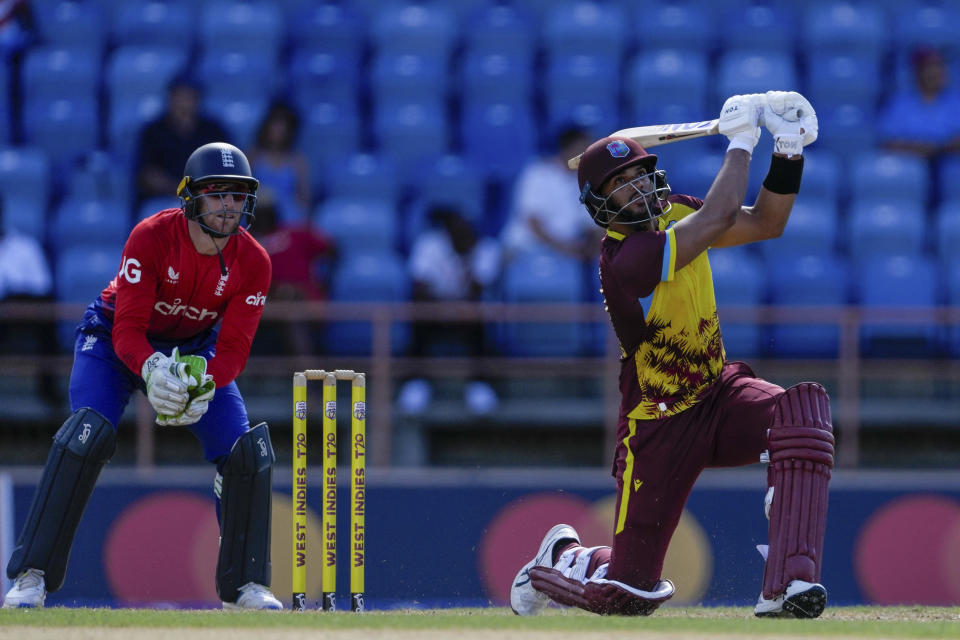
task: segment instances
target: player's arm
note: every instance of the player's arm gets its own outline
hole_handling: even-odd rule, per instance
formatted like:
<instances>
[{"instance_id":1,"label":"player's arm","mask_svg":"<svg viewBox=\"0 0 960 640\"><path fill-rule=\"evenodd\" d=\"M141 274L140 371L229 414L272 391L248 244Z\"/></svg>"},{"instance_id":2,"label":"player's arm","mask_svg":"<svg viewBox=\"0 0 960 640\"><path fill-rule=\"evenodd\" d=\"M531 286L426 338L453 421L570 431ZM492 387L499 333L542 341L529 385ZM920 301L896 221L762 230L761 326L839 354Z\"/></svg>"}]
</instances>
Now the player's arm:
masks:
<instances>
[{"instance_id":1,"label":"player's arm","mask_svg":"<svg viewBox=\"0 0 960 640\"><path fill-rule=\"evenodd\" d=\"M256 264L243 264L243 273L248 275L228 303L222 322L216 345L216 355L208 362L207 373L212 376L217 388L221 388L234 380L245 367L253 340L261 318L271 282L271 262L265 251L259 249L247 256Z\"/></svg>"},{"instance_id":2,"label":"player's arm","mask_svg":"<svg viewBox=\"0 0 960 640\"><path fill-rule=\"evenodd\" d=\"M779 237L785 228L799 189L803 168L803 147L814 141L818 134L816 115L810 103L797 92L768 92L765 97L764 116L764 125L774 136L774 152L768 172L754 206L741 207L734 224L711 246L717 247L732 246Z\"/></svg>"}]
</instances>

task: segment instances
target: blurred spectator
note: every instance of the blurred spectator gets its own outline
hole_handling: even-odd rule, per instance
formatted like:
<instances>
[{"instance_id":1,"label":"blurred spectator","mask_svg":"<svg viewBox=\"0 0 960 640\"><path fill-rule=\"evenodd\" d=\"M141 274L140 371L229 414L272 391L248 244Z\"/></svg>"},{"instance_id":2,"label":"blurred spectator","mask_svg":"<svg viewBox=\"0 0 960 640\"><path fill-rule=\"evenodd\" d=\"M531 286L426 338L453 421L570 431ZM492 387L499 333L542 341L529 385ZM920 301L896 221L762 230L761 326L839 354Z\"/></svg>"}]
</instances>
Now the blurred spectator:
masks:
<instances>
[{"instance_id":1,"label":"blurred spectator","mask_svg":"<svg viewBox=\"0 0 960 640\"><path fill-rule=\"evenodd\" d=\"M0 305L4 302L53 302L52 276L50 266L42 248L34 238L5 228L2 197L0 200ZM3 322L0 331L0 346L4 354L11 354L51 356L57 355L56 327L53 315L48 319L28 319ZM53 368L41 363L37 380L41 397L51 406L59 406L63 401L63 395L56 384Z\"/></svg>"},{"instance_id":2,"label":"blurred spectator","mask_svg":"<svg viewBox=\"0 0 960 640\"><path fill-rule=\"evenodd\" d=\"M931 158L940 153L960 150L960 119L956 118L960 110L960 92L949 87L949 69L943 54L933 48L921 47L914 51L911 58L914 85L892 94L880 115L878 133L882 145L889 150L908 152Z\"/></svg>"},{"instance_id":3,"label":"blurred spectator","mask_svg":"<svg viewBox=\"0 0 960 640\"><path fill-rule=\"evenodd\" d=\"M187 159L193 151L204 144L212 142L230 142L227 132L218 121L201 114L200 89L188 76L177 76L168 87L166 111L157 119L144 126L139 139L137 166L137 202L154 197L167 197L176 192Z\"/></svg>"},{"instance_id":4,"label":"blurred spectator","mask_svg":"<svg viewBox=\"0 0 960 640\"><path fill-rule=\"evenodd\" d=\"M257 131L255 143L249 154L251 165L260 182L260 193L270 194L275 202L280 222L286 223L306 221L312 200L310 190L308 162L305 155L294 148L299 128L299 116L287 103L275 102L270 107Z\"/></svg>"},{"instance_id":5,"label":"blurred spectator","mask_svg":"<svg viewBox=\"0 0 960 640\"><path fill-rule=\"evenodd\" d=\"M270 196L262 199L258 194L255 223L251 230L270 256L272 265L272 279L269 297L270 301L310 301L323 300L327 298L326 275L328 271L328 261L333 257L334 247L330 239L312 227L308 221L293 225L279 224L276 205ZM277 339L285 352L295 355L308 355L314 353L310 331L306 323L281 320L279 324L264 320L260 331ZM270 347L269 338L253 345L256 353Z\"/></svg>"},{"instance_id":6,"label":"blurred spectator","mask_svg":"<svg viewBox=\"0 0 960 640\"><path fill-rule=\"evenodd\" d=\"M34 21L30 3L26 0L7 0L0 2L0 61L7 63L15 57L34 41L35 35Z\"/></svg>"},{"instance_id":7,"label":"blurred spectator","mask_svg":"<svg viewBox=\"0 0 960 640\"><path fill-rule=\"evenodd\" d=\"M501 269L501 251L498 241L488 237L480 237L468 219L452 207L438 206L429 212L429 228L414 239L410 252L409 267L413 289L412 297L415 302L447 302L480 301L499 277ZM441 355L482 356L484 351L483 325L479 323L456 323L444 324L418 322L413 324L412 356L435 357ZM469 410L475 413L490 413L498 404L496 393L486 381L469 380L465 388L464 400ZM431 398L432 390L425 379L415 379L407 382L400 391L399 401L401 408L408 413L419 413L425 409Z\"/></svg>"},{"instance_id":8,"label":"blurred spectator","mask_svg":"<svg viewBox=\"0 0 960 640\"><path fill-rule=\"evenodd\" d=\"M587 259L599 254L601 231L585 213L580 203L576 172L567 167L568 159L583 152L593 139L590 132L580 127L571 125L562 128L556 140L556 147L552 155L534 160L522 171L515 186L512 213L502 233L503 247L508 257L520 251L542 248L580 259Z\"/></svg>"}]
</instances>

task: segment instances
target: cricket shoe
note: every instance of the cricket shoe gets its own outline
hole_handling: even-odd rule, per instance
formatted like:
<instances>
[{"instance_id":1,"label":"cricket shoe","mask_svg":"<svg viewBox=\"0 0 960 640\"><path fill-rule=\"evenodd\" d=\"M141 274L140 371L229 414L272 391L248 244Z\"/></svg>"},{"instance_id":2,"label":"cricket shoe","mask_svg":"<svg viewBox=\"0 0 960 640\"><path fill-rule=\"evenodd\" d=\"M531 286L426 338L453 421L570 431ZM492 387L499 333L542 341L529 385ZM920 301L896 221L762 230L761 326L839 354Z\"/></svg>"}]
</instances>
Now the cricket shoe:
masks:
<instances>
[{"instance_id":1,"label":"cricket shoe","mask_svg":"<svg viewBox=\"0 0 960 640\"><path fill-rule=\"evenodd\" d=\"M24 608L43 607L46 595L44 571L35 569L26 569L17 576L13 585L7 593L2 608Z\"/></svg>"},{"instance_id":2,"label":"cricket shoe","mask_svg":"<svg viewBox=\"0 0 960 640\"><path fill-rule=\"evenodd\" d=\"M565 524L557 524L548 531L543 539L536 556L521 568L514 580L510 592L510 601L513 612L518 615L525 616L535 615L545 608L549 602L549 596L538 591L532 586L529 572L534 566L553 567L553 548L561 541L580 543L579 535L573 527Z\"/></svg>"},{"instance_id":3,"label":"cricket shoe","mask_svg":"<svg viewBox=\"0 0 960 640\"><path fill-rule=\"evenodd\" d=\"M223 602L223 610L283 610L283 605L265 586L252 582L250 582L239 588L240 595L235 603Z\"/></svg>"},{"instance_id":4,"label":"cricket shoe","mask_svg":"<svg viewBox=\"0 0 960 640\"><path fill-rule=\"evenodd\" d=\"M818 618L826 607L827 593L823 585L816 583L811 583L800 580L793 580L788 585L784 593L769 600L760 595L755 610L756 617L807 618Z\"/></svg>"}]
</instances>

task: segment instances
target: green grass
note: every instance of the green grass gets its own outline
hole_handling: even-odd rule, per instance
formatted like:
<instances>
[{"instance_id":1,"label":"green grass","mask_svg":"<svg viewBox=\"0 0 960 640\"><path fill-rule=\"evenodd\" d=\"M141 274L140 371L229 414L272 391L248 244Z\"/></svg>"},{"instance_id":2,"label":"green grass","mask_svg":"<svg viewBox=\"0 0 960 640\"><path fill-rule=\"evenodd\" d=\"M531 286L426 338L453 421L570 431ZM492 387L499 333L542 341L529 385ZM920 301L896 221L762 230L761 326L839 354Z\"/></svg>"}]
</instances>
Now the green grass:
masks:
<instances>
[{"instance_id":1,"label":"green grass","mask_svg":"<svg viewBox=\"0 0 960 640\"><path fill-rule=\"evenodd\" d=\"M481 630L579 632L657 631L667 633L703 634L705 638L720 635L740 636L751 635L774 636L778 635L907 638L960 638L960 608L914 607L830 607L821 618L813 621L756 619L749 607L666 607L647 618L600 617L577 610L549 610L543 615L531 618L519 618L505 608L373 611L359 615L346 612L331 614L313 611L303 613L198 611L133 609L83 609L52 607L38 610L0 610L0 631L6 626L134 628L153 628L318 629L443 630L477 631Z\"/></svg>"}]
</instances>

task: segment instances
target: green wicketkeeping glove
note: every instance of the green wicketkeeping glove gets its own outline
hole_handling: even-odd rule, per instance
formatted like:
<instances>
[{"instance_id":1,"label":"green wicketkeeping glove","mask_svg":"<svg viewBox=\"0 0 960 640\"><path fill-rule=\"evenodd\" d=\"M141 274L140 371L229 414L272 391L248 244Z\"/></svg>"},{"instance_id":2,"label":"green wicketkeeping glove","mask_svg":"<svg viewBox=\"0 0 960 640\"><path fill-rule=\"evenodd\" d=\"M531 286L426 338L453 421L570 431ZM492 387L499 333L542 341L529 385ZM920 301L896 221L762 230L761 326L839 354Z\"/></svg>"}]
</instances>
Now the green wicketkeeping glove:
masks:
<instances>
[{"instance_id":1,"label":"green wicketkeeping glove","mask_svg":"<svg viewBox=\"0 0 960 640\"><path fill-rule=\"evenodd\" d=\"M215 394L215 381L206 371L207 362L204 357L196 355L180 355L177 347L170 356L175 360L186 365L187 373L190 379L188 383L188 403L182 412L174 416L158 415L156 422L162 426L183 426L196 423L207 410L209 402Z\"/></svg>"}]
</instances>

